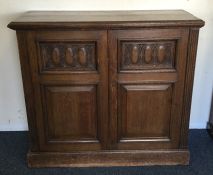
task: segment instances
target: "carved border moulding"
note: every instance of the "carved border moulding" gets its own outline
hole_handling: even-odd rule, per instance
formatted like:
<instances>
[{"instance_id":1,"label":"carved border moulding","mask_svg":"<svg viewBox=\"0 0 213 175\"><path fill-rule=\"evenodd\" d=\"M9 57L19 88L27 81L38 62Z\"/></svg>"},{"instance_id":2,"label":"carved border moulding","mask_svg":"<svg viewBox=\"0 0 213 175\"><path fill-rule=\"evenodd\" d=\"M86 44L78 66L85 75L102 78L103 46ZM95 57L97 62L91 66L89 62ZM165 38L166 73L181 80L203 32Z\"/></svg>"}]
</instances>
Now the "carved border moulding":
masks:
<instances>
[{"instance_id":1,"label":"carved border moulding","mask_svg":"<svg viewBox=\"0 0 213 175\"><path fill-rule=\"evenodd\" d=\"M60 42L39 42L40 55L41 63L40 68L41 72L50 71L95 71L97 70L96 57L96 42L84 43Z\"/></svg>"},{"instance_id":2,"label":"carved border moulding","mask_svg":"<svg viewBox=\"0 0 213 175\"><path fill-rule=\"evenodd\" d=\"M159 69L174 69L176 41L140 41L136 42L132 41L121 41L120 46L121 46L120 53L120 70L130 70L132 69L145 70L154 69L152 70Z\"/></svg>"}]
</instances>

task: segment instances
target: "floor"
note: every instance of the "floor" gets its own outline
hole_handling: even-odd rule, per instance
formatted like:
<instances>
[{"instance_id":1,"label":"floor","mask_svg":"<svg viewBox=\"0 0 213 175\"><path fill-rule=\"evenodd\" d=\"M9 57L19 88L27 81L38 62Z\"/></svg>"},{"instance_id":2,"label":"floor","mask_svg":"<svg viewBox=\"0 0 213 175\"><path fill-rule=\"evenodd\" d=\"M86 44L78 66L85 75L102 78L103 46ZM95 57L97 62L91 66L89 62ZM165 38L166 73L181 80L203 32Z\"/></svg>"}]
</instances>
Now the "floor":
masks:
<instances>
[{"instance_id":1,"label":"floor","mask_svg":"<svg viewBox=\"0 0 213 175\"><path fill-rule=\"evenodd\" d=\"M26 155L28 148L28 139L27 132L0 132L0 175L131 175L157 175L213 175L213 139L207 134L206 130L190 130L190 141L189 145L191 153L191 160L189 166L162 166L140 167L124 167L102 168L55 168L33 169L27 168L26 161Z\"/></svg>"}]
</instances>

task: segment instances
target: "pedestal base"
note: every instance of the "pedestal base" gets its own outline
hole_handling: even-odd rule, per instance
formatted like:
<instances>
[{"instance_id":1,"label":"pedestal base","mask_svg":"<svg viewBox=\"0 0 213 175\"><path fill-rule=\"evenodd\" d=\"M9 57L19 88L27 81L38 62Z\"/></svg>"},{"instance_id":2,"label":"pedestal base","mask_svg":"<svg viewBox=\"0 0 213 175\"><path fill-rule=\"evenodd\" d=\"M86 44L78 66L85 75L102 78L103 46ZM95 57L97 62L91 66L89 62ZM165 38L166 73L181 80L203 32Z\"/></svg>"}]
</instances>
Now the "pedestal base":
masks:
<instances>
[{"instance_id":1,"label":"pedestal base","mask_svg":"<svg viewBox=\"0 0 213 175\"><path fill-rule=\"evenodd\" d=\"M43 152L28 152L28 166L31 167L98 167L121 166L135 166L158 165L189 165L189 150L175 150L173 151L124 151L96 152L71 153L65 153Z\"/></svg>"}]
</instances>

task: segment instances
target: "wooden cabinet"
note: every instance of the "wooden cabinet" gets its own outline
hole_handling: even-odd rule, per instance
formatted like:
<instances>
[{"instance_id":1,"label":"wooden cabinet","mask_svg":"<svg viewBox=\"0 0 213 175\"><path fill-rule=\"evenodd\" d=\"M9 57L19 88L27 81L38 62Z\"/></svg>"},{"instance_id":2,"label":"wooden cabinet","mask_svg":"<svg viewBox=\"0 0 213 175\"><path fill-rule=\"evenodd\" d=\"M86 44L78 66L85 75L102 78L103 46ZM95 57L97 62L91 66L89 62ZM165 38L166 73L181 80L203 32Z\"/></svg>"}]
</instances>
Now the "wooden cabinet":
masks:
<instances>
[{"instance_id":1,"label":"wooden cabinet","mask_svg":"<svg viewBox=\"0 0 213 175\"><path fill-rule=\"evenodd\" d=\"M28 166L33 167L92 166L117 166L189 164L188 137L188 127L196 52L199 28L205 25L203 21L184 11L177 10L175 11L137 11L91 12L28 12L7 26L16 30L18 40L28 119L31 143L30 150L28 154Z\"/></svg>"}]
</instances>

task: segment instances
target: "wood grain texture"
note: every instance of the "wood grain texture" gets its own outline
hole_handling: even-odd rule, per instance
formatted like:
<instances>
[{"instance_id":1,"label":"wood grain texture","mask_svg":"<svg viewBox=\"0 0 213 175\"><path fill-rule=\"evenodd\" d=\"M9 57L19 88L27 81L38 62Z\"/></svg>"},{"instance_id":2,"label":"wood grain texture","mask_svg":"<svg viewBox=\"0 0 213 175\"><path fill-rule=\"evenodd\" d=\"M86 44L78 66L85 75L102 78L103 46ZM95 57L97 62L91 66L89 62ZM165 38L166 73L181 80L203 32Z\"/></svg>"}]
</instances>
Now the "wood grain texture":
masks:
<instances>
[{"instance_id":1,"label":"wood grain texture","mask_svg":"<svg viewBox=\"0 0 213 175\"><path fill-rule=\"evenodd\" d=\"M42 167L97 167L101 167L124 166L140 166L163 165L189 165L189 151L185 150L157 151L140 151L134 150L136 151L126 151L114 152L116 151L110 152L107 151L103 152L95 152L73 153L43 153L29 152L27 158L29 167L39 168Z\"/></svg>"},{"instance_id":2,"label":"wood grain texture","mask_svg":"<svg viewBox=\"0 0 213 175\"><path fill-rule=\"evenodd\" d=\"M97 139L97 126L98 122L97 113L97 90L95 85L73 86L56 86L52 85L43 87L44 100L45 106L44 104L44 109L46 109L47 114L45 114L47 123L47 128L48 141L68 141L72 142L77 141L88 141L88 142L92 139Z\"/></svg>"},{"instance_id":3,"label":"wood grain texture","mask_svg":"<svg viewBox=\"0 0 213 175\"><path fill-rule=\"evenodd\" d=\"M153 84L145 84L141 85L120 85L120 89L118 89L118 139L118 149L124 150L127 149L129 150L134 149L152 150L157 149L167 149L171 147L173 140L171 137L170 124L172 112L171 111L172 89L171 84L161 84L157 85Z\"/></svg>"},{"instance_id":4,"label":"wood grain texture","mask_svg":"<svg viewBox=\"0 0 213 175\"><path fill-rule=\"evenodd\" d=\"M43 88L42 97L43 109L44 113L43 117L45 121L44 125L45 143L41 143L40 150L43 151L68 151L97 150L101 149L102 137L100 137L103 124L101 122L100 109L99 111L97 102L101 103L97 97L98 96L96 85L65 85L67 86L61 85L45 85Z\"/></svg>"},{"instance_id":5,"label":"wood grain texture","mask_svg":"<svg viewBox=\"0 0 213 175\"><path fill-rule=\"evenodd\" d=\"M142 29L140 30L116 30L110 31L109 35L110 63L110 78L109 82L110 86L110 104L111 108L110 123L111 132L110 138L113 149L123 150L130 149L165 149L178 148L180 139L179 130L181 123L182 100L179 96L183 96L186 64L187 53L186 49L188 42L188 29L154 29L152 30ZM149 70L142 70L138 71L135 67L127 71L119 71L119 61L123 55L121 51L123 41L143 43L143 41L149 42L150 38L152 43L158 43L162 38L175 41L176 45L176 53L174 57L174 68L170 71L156 67L150 67ZM171 88L168 94L161 91L153 91L152 89L156 87L162 87L170 83ZM158 46L155 53L157 56L158 52L159 46ZM130 55L132 55L131 50L130 51Z\"/></svg>"},{"instance_id":6,"label":"wood grain texture","mask_svg":"<svg viewBox=\"0 0 213 175\"><path fill-rule=\"evenodd\" d=\"M163 69L174 69L175 47L176 49L176 40L172 41L140 41L136 42L130 41L121 41L120 46L121 44L120 56L119 60L120 64L119 70L123 71L124 70L131 70L131 69L135 71L138 70L142 70Z\"/></svg>"},{"instance_id":7,"label":"wood grain texture","mask_svg":"<svg viewBox=\"0 0 213 175\"><path fill-rule=\"evenodd\" d=\"M29 130L30 150L33 151L39 151L39 145L37 131L36 117L35 100L35 96L32 79L32 75L31 70L29 66L29 54L27 49L26 48L28 45L26 36L26 32L22 31L17 31L17 39L18 43L19 53L21 68L23 84L24 89L25 101L27 113L28 126Z\"/></svg>"},{"instance_id":8,"label":"wood grain texture","mask_svg":"<svg viewBox=\"0 0 213 175\"><path fill-rule=\"evenodd\" d=\"M56 11L33 11L27 12L20 17L9 24L8 27L14 29L65 29L70 28L77 29L84 28L91 29L97 28L101 29L122 28L127 28L150 27L169 27L192 26L196 26L200 27L204 25L203 21L195 17L189 13L183 10L149 10L145 11L80 11L72 12L66 11Z\"/></svg>"},{"instance_id":9,"label":"wood grain texture","mask_svg":"<svg viewBox=\"0 0 213 175\"><path fill-rule=\"evenodd\" d=\"M146 85L121 85L120 90L120 96L118 97L120 105L118 110L121 110L120 115L120 125L121 129L120 138L122 140L132 139L133 141L143 139L151 140L151 138L169 137L169 127L171 108L172 93L172 89L171 85L165 84L155 85L150 84Z\"/></svg>"},{"instance_id":10,"label":"wood grain texture","mask_svg":"<svg viewBox=\"0 0 213 175\"><path fill-rule=\"evenodd\" d=\"M53 71L96 71L97 65L97 59L95 54L96 52L96 43L94 42L79 42L59 41L55 42L51 41L41 42L43 41L38 41L38 45L40 54L41 63L40 67L42 73L49 71L49 72Z\"/></svg>"},{"instance_id":11,"label":"wood grain texture","mask_svg":"<svg viewBox=\"0 0 213 175\"><path fill-rule=\"evenodd\" d=\"M183 149L188 147L188 139L189 123L189 119L191 107L191 102L193 86L194 76L195 65L196 59L197 47L199 32L199 28L191 28L190 31L188 40L189 40L188 46L187 65L185 77L185 83L183 101L183 107L182 116L180 136L181 140L180 141L180 148L184 148Z\"/></svg>"},{"instance_id":12,"label":"wood grain texture","mask_svg":"<svg viewBox=\"0 0 213 175\"><path fill-rule=\"evenodd\" d=\"M28 156L28 167L71 167L114 166L168 165L185 165L189 164L188 137L188 129L195 62L199 28L204 25L203 21L182 10L173 11L135 11L91 12L28 12L7 26L17 30L17 34L26 104L31 144Z\"/></svg>"},{"instance_id":13,"label":"wood grain texture","mask_svg":"<svg viewBox=\"0 0 213 175\"><path fill-rule=\"evenodd\" d=\"M108 103L108 94L106 89L108 84L107 77L107 67L106 52L105 48L107 43L105 31L43 31L39 32L31 32L27 35L28 49L31 50L29 57L30 66L32 73L32 79L35 93L36 123L41 127L37 130L38 134L40 151L61 151L66 152L73 151L98 150L106 148L107 136L107 126L104 124L107 123ZM71 70L69 71L64 67L65 71L57 70L40 73L39 66L41 59L38 59L40 51L36 41L42 41L46 42L53 41L57 41L57 43L62 43L62 47L66 47L63 44L65 40L70 41L95 42L97 49L97 57L99 61L98 72L81 70L76 73ZM83 49L80 54L81 63L84 64L85 50ZM55 50L54 57L61 57L59 49ZM89 93L90 87L96 87L91 91ZM77 50L77 51L81 50L81 46L75 50ZM76 58L79 58L78 53ZM49 88L43 88L44 86Z\"/></svg>"}]
</instances>

